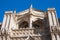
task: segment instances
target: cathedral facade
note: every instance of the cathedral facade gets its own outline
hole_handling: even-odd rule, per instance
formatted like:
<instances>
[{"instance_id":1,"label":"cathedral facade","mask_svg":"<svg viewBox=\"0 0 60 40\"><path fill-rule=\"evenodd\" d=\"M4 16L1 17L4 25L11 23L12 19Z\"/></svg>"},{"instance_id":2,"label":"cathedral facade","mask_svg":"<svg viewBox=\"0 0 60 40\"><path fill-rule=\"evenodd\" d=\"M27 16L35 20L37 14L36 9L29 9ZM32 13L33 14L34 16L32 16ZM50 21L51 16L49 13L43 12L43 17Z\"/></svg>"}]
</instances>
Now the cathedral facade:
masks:
<instances>
[{"instance_id":1,"label":"cathedral facade","mask_svg":"<svg viewBox=\"0 0 60 40\"><path fill-rule=\"evenodd\" d=\"M1 24L0 25L0 40L60 40L60 27L58 19L55 8L48 8L47 11L37 10L33 8L32 9L32 4L31 7L28 9L24 11L16 13L16 9L15 11L6 11L4 15L3 23Z\"/></svg>"}]
</instances>

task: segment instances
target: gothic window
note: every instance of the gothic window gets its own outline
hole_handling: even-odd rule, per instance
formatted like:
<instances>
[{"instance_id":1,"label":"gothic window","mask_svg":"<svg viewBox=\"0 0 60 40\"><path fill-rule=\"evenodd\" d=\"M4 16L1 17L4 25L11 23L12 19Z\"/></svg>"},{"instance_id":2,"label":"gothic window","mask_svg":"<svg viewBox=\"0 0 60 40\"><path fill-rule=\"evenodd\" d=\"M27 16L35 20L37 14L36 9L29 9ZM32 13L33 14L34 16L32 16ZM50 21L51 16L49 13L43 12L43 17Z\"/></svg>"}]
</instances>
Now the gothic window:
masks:
<instances>
[{"instance_id":1,"label":"gothic window","mask_svg":"<svg viewBox=\"0 0 60 40\"><path fill-rule=\"evenodd\" d=\"M43 26L43 21L41 20L35 20L37 21L33 22L33 27L35 28L39 28Z\"/></svg>"},{"instance_id":2,"label":"gothic window","mask_svg":"<svg viewBox=\"0 0 60 40\"><path fill-rule=\"evenodd\" d=\"M28 26L28 22L24 21L20 24L19 23L19 28L27 28Z\"/></svg>"}]
</instances>

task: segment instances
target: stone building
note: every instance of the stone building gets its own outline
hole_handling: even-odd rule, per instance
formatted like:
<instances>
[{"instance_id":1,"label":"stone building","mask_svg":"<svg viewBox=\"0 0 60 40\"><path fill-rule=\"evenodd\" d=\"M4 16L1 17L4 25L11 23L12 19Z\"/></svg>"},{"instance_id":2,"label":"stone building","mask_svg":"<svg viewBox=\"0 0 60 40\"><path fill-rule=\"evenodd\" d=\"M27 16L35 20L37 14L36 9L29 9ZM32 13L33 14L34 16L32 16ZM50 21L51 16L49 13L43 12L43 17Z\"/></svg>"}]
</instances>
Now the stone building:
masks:
<instances>
[{"instance_id":1,"label":"stone building","mask_svg":"<svg viewBox=\"0 0 60 40\"><path fill-rule=\"evenodd\" d=\"M31 7L29 9L27 9L28 10L22 11L22 12L18 12L17 14L15 9L15 11L7 11L5 12L4 19L3 19L3 23L2 24L0 24L0 40L60 40L60 25L59 25L58 17L57 16L55 8L48 8L47 11L37 10L36 9L32 8L32 4ZM2 26L1 26L2 25Z\"/></svg>"}]
</instances>

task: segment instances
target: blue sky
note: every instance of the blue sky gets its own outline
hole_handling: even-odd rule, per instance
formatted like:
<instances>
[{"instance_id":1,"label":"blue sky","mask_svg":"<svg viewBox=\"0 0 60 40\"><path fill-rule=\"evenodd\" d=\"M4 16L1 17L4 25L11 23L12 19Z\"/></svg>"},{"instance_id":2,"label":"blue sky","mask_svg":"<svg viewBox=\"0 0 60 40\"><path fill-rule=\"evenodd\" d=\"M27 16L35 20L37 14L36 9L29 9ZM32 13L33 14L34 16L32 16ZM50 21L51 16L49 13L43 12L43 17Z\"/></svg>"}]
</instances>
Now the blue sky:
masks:
<instances>
[{"instance_id":1,"label":"blue sky","mask_svg":"<svg viewBox=\"0 0 60 40\"><path fill-rule=\"evenodd\" d=\"M32 3L33 7L34 8L40 10L48 11L47 10L47 8L56 8L58 18L60 18L60 0L0 0L0 22L4 21L3 20L4 14L5 11L9 11L10 10L14 11L15 8L17 12L25 10L29 8Z\"/></svg>"}]
</instances>

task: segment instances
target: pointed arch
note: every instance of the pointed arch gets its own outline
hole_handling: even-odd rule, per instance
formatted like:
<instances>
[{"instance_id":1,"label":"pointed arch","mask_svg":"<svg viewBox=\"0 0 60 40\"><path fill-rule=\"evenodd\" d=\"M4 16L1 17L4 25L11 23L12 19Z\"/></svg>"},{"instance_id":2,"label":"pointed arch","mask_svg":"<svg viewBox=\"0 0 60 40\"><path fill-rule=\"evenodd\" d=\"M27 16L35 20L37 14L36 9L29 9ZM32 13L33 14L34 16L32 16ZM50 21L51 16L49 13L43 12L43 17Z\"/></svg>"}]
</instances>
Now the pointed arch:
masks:
<instances>
[{"instance_id":1,"label":"pointed arch","mask_svg":"<svg viewBox=\"0 0 60 40\"><path fill-rule=\"evenodd\" d=\"M27 28L28 26L28 22L27 21L23 21L20 25L19 23L19 29L22 28Z\"/></svg>"},{"instance_id":2,"label":"pointed arch","mask_svg":"<svg viewBox=\"0 0 60 40\"><path fill-rule=\"evenodd\" d=\"M33 27L38 28L41 26L43 26L44 22L43 24L43 20L38 18L37 20L32 23Z\"/></svg>"}]
</instances>

